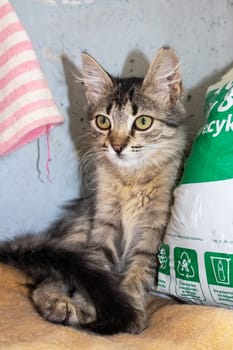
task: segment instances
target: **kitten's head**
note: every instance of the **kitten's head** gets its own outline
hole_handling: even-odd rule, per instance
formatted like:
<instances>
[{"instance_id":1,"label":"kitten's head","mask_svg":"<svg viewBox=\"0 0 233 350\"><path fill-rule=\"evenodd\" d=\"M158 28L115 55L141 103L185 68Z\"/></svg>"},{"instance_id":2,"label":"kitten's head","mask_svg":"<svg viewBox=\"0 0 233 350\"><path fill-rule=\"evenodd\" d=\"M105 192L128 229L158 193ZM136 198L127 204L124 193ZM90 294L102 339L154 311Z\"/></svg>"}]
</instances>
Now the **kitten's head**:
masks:
<instances>
[{"instance_id":1,"label":"kitten's head","mask_svg":"<svg viewBox=\"0 0 233 350\"><path fill-rule=\"evenodd\" d=\"M83 79L86 89L86 95L89 107L92 142L98 159L106 159L117 167L130 169L145 168L149 165L157 166L183 150L185 137L183 130L184 109L181 102L182 86L179 62L173 50L169 48L162 48L158 52L151 64L145 78L133 78L117 79L110 76L92 57L84 52L82 56L83 66Z\"/></svg>"}]
</instances>

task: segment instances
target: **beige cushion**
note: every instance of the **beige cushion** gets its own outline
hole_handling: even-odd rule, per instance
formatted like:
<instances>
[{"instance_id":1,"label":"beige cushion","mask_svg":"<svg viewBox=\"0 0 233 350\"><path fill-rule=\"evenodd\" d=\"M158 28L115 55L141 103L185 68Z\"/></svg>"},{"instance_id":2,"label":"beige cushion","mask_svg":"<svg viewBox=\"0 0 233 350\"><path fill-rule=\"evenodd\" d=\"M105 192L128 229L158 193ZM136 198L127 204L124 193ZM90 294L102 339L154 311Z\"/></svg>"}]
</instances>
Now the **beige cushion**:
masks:
<instances>
[{"instance_id":1,"label":"beige cushion","mask_svg":"<svg viewBox=\"0 0 233 350\"><path fill-rule=\"evenodd\" d=\"M19 272L4 265L0 264L0 349L9 350L58 350L62 349L67 350L95 350L104 349L108 350L112 349L127 350L133 349L150 350L193 350L197 349L210 350L218 349L223 350L233 350L233 311L219 308L193 305L186 305L176 304L168 300L158 298L152 301L149 309L150 315L150 325L142 334L138 335L121 334L113 336L99 336L76 330L68 327L52 324L42 319L34 309L28 297L28 290L25 284L27 280L25 276Z\"/></svg>"}]
</instances>

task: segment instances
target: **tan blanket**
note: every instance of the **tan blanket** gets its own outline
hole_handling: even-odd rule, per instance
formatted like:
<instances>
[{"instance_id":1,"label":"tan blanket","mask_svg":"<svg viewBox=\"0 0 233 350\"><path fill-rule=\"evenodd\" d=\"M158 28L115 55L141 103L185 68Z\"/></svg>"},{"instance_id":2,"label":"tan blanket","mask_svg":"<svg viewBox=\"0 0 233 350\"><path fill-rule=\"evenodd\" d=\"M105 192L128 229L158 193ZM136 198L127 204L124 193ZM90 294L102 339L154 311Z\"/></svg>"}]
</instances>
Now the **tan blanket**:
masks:
<instances>
[{"instance_id":1,"label":"tan blanket","mask_svg":"<svg viewBox=\"0 0 233 350\"><path fill-rule=\"evenodd\" d=\"M113 336L109 336L103 337L85 333L68 327L52 324L42 319L34 309L29 300L28 295L28 291L24 284L27 281L25 276L17 271L0 264L0 349L9 350L58 350L62 349L67 350L100 350L116 350L123 350L137 349L146 350L193 350L198 349L208 350L212 349L233 350L233 311L219 308L190 305L186 305L176 304L170 301L162 299L158 299L152 302L150 306L150 325L142 334L138 335L121 334Z\"/></svg>"}]
</instances>

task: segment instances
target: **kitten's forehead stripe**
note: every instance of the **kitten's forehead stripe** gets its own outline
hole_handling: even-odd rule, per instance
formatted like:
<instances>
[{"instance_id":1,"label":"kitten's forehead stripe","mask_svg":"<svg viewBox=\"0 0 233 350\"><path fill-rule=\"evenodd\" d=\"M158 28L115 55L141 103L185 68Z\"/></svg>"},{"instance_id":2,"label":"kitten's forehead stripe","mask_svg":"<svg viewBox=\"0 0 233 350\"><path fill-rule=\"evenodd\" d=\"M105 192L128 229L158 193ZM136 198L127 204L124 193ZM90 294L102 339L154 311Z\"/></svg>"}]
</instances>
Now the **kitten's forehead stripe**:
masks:
<instances>
[{"instance_id":1,"label":"kitten's forehead stripe","mask_svg":"<svg viewBox=\"0 0 233 350\"><path fill-rule=\"evenodd\" d=\"M133 103L132 106L132 112L134 116L137 114L138 110L138 105L135 103Z\"/></svg>"},{"instance_id":2,"label":"kitten's forehead stripe","mask_svg":"<svg viewBox=\"0 0 233 350\"><path fill-rule=\"evenodd\" d=\"M112 109L113 104L112 103L111 101L107 106L106 111L108 115L109 115Z\"/></svg>"},{"instance_id":3,"label":"kitten's forehead stripe","mask_svg":"<svg viewBox=\"0 0 233 350\"><path fill-rule=\"evenodd\" d=\"M120 109L121 109L123 105L124 107L128 101L132 102L134 98L135 90L135 86L141 84L142 80L141 78L124 78L126 79L122 79L116 80L115 89L111 98L111 100L115 102L116 106ZM136 105L133 110L135 113L136 109Z\"/></svg>"}]
</instances>

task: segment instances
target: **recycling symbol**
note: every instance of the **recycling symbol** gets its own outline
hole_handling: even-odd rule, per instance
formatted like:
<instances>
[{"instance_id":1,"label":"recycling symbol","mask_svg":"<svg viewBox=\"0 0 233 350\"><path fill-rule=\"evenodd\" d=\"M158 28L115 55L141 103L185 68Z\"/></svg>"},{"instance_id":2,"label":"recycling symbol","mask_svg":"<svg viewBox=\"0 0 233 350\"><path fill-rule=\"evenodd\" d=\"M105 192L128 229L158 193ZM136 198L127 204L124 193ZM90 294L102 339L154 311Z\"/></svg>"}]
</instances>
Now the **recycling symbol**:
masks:
<instances>
[{"instance_id":1,"label":"recycling symbol","mask_svg":"<svg viewBox=\"0 0 233 350\"><path fill-rule=\"evenodd\" d=\"M165 248L162 246L160 249L158 256L159 261L160 265L160 269L166 269L166 268L168 261L168 257L167 257Z\"/></svg>"},{"instance_id":2,"label":"recycling symbol","mask_svg":"<svg viewBox=\"0 0 233 350\"><path fill-rule=\"evenodd\" d=\"M191 279L193 279L195 276L195 272L192 263L191 259L186 251L185 251L180 255L180 258L177 262L177 273L184 278L188 280Z\"/></svg>"},{"instance_id":3,"label":"recycling symbol","mask_svg":"<svg viewBox=\"0 0 233 350\"><path fill-rule=\"evenodd\" d=\"M170 254L170 250L169 245L168 245L165 243L161 243L160 247L159 248L159 252L157 256L158 257L159 265L159 271L164 274L169 275L170 275L170 260L169 256Z\"/></svg>"}]
</instances>

